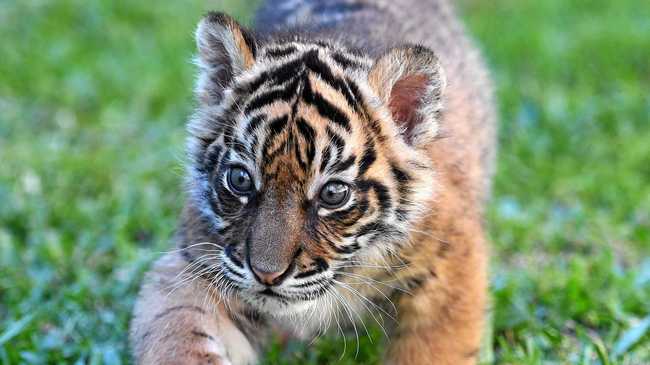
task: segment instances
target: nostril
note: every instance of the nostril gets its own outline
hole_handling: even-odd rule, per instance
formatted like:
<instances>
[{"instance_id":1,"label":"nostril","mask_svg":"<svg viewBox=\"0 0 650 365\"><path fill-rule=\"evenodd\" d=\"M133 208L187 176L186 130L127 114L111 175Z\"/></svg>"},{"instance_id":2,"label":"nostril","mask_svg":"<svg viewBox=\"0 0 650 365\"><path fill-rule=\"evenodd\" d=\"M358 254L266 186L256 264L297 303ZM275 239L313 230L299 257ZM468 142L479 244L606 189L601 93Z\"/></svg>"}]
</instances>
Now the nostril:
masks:
<instances>
[{"instance_id":1,"label":"nostril","mask_svg":"<svg viewBox=\"0 0 650 365\"><path fill-rule=\"evenodd\" d=\"M283 279L288 270L288 268L282 271L271 271L271 272L259 269L252 265L252 270L255 276L260 283L270 286L277 285L282 282Z\"/></svg>"}]
</instances>

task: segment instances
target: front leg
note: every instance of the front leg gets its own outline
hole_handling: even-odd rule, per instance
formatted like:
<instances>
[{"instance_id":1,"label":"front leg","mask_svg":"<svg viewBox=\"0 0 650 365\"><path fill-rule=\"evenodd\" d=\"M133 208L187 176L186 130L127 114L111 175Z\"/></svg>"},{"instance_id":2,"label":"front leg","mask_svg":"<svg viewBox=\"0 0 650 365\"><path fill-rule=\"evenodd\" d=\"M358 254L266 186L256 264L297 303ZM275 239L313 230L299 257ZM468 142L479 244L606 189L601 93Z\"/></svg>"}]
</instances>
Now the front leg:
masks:
<instances>
[{"instance_id":1,"label":"front leg","mask_svg":"<svg viewBox=\"0 0 650 365\"><path fill-rule=\"evenodd\" d=\"M137 364L198 364L233 365L256 364L257 358L255 350L248 339L237 327L230 317L224 305L215 301L211 295L204 279L197 278L183 285L179 275L186 267L187 263L176 253L171 253L160 259L148 274L137 301L131 326L130 341L134 355L134 359Z\"/></svg>"},{"instance_id":2,"label":"front leg","mask_svg":"<svg viewBox=\"0 0 650 365\"><path fill-rule=\"evenodd\" d=\"M399 316L399 323L392 338L385 363L391 365L471 365L477 363L485 319L487 286L486 269L487 254L483 245L481 229L467 232L477 234L466 241L450 241L450 245L456 245L442 255L440 251L430 255L419 255L415 266L421 268L418 273L411 276L411 295L403 295L398 302Z\"/></svg>"}]
</instances>

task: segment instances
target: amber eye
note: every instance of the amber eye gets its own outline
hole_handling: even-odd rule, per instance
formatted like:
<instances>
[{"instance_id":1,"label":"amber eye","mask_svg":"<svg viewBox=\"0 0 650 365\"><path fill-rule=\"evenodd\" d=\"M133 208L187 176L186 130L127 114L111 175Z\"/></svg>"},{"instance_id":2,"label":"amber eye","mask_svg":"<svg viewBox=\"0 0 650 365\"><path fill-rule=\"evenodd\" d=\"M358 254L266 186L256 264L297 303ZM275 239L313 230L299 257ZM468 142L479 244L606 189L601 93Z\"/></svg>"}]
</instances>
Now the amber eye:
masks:
<instances>
[{"instance_id":1,"label":"amber eye","mask_svg":"<svg viewBox=\"0 0 650 365\"><path fill-rule=\"evenodd\" d=\"M230 168L227 173L227 180L230 187L233 191L237 193L242 195L250 193L253 187L252 179L249 173L243 168L234 166Z\"/></svg>"},{"instance_id":2,"label":"amber eye","mask_svg":"<svg viewBox=\"0 0 650 365\"><path fill-rule=\"evenodd\" d=\"M349 185L342 182L337 181L333 181L326 184L321 190L319 196L322 205L327 208L332 209L337 208L342 206L349 200L350 196L350 189Z\"/></svg>"}]
</instances>

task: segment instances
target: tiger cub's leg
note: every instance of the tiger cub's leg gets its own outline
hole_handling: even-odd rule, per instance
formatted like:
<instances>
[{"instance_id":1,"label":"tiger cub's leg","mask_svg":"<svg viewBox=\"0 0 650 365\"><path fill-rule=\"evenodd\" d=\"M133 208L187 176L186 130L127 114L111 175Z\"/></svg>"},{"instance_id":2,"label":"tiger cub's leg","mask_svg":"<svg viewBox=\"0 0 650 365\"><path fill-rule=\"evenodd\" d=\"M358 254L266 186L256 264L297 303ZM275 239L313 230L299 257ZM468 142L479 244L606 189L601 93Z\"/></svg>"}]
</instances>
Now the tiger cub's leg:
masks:
<instances>
[{"instance_id":1,"label":"tiger cub's leg","mask_svg":"<svg viewBox=\"0 0 650 365\"><path fill-rule=\"evenodd\" d=\"M179 274L188 265L176 252L161 258L147 275L136 304L131 325L130 341L137 364L202 364L225 365L254 364L256 360L256 353L251 343L229 317L224 306L211 298L203 278L198 278L186 284L181 283Z\"/></svg>"},{"instance_id":2,"label":"tiger cub's leg","mask_svg":"<svg viewBox=\"0 0 650 365\"><path fill-rule=\"evenodd\" d=\"M484 249L481 229L469 231L477 234L473 236L452 237L448 244L457 246L457 253L451 247L447 253L448 257L434 259L434 264L421 262L417 266L429 269L414 277L411 295L403 295L397 304L400 314L399 323L392 337L385 364L394 365L468 365L477 363L486 312L487 281L486 268L487 256ZM466 242L453 241L467 238Z\"/></svg>"}]
</instances>

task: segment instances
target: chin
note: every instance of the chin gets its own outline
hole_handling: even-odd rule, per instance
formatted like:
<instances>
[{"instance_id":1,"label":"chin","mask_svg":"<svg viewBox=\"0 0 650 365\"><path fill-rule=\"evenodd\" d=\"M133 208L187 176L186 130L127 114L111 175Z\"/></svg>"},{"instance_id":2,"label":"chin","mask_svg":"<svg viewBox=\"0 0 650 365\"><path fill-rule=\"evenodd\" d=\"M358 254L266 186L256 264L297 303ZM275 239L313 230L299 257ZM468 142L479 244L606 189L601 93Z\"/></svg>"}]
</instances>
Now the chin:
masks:
<instances>
[{"instance_id":1,"label":"chin","mask_svg":"<svg viewBox=\"0 0 650 365\"><path fill-rule=\"evenodd\" d=\"M255 294L245 293L246 297L242 298L244 301L260 312L276 317L293 317L308 313L312 309L314 308L317 302L316 300L294 300L277 297L269 296L262 294Z\"/></svg>"}]
</instances>

